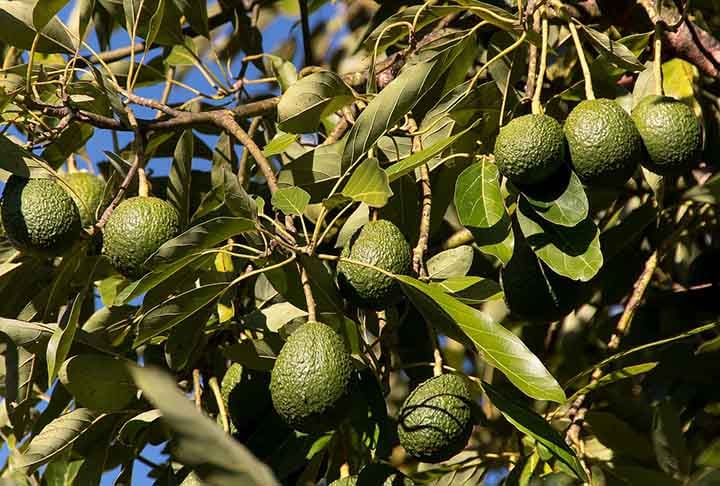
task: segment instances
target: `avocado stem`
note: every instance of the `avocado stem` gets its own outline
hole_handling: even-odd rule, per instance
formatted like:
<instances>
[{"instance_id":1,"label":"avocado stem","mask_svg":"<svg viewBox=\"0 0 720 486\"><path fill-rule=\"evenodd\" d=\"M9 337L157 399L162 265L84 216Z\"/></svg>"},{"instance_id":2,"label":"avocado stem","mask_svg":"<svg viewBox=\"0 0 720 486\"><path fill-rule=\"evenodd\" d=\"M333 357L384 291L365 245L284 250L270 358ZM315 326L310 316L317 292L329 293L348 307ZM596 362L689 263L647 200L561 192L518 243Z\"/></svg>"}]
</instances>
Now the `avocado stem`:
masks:
<instances>
[{"instance_id":1,"label":"avocado stem","mask_svg":"<svg viewBox=\"0 0 720 486\"><path fill-rule=\"evenodd\" d=\"M587 62L579 35L576 27L572 20L568 24L573 40L581 67L585 83L585 87L586 99L590 100L594 100L595 98L589 66Z\"/></svg>"},{"instance_id":2,"label":"avocado stem","mask_svg":"<svg viewBox=\"0 0 720 486\"><path fill-rule=\"evenodd\" d=\"M548 22L547 18L543 16L541 25L542 33L542 41L538 75L537 78L531 106L533 114L543 114L543 109L541 103L541 96L544 80L547 64L548 32Z\"/></svg>"},{"instance_id":3,"label":"avocado stem","mask_svg":"<svg viewBox=\"0 0 720 486\"><path fill-rule=\"evenodd\" d=\"M660 96L664 96L662 65L662 22L659 14L655 23L654 46L653 44L654 54L653 68L654 74L654 90L656 95Z\"/></svg>"}]
</instances>

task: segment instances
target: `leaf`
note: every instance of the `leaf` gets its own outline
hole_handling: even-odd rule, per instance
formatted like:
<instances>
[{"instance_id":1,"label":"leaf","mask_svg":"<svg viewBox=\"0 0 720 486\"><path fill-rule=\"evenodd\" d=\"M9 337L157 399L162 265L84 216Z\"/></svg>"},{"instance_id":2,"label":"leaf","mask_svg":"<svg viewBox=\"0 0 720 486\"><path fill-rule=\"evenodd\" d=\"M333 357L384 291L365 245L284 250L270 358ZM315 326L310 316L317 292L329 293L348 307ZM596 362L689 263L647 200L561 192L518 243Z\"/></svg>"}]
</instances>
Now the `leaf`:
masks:
<instances>
[{"instance_id":1,"label":"leaf","mask_svg":"<svg viewBox=\"0 0 720 486\"><path fill-rule=\"evenodd\" d=\"M42 477L43 481L47 486L72 486L75 482L80 468L84 461L83 459L70 460L70 454L66 453L58 456L48 464Z\"/></svg>"},{"instance_id":2,"label":"leaf","mask_svg":"<svg viewBox=\"0 0 720 486\"><path fill-rule=\"evenodd\" d=\"M0 134L0 152L4 155L0 161L0 168L19 176L28 178L46 175L47 173L35 156L3 134ZM2 18L0 13L0 23Z\"/></svg>"},{"instance_id":3,"label":"leaf","mask_svg":"<svg viewBox=\"0 0 720 486\"><path fill-rule=\"evenodd\" d=\"M505 374L512 383L528 396L540 400L548 400L560 403L565 402L565 395L555 379L540 361L517 336L492 320L488 315L469 306L433 287L410 277L398 275L394 277L401 282L403 289L411 300L416 304L425 318L429 320L431 316L427 310L427 305L418 305L422 298L431 299L435 306L439 307L444 315L467 336L482 353L485 360Z\"/></svg>"},{"instance_id":4,"label":"leaf","mask_svg":"<svg viewBox=\"0 0 720 486\"><path fill-rule=\"evenodd\" d=\"M429 283L430 285L452 295L460 301L468 305L476 305L488 301L497 300L503 298L503 293L501 287L496 281L482 277L472 276L462 276L460 277L452 277L442 281Z\"/></svg>"},{"instance_id":5,"label":"leaf","mask_svg":"<svg viewBox=\"0 0 720 486\"><path fill-rule=\"evenodd\" d=\"M44 427L38 435L33 438L23 453L14 463L14 468L28 474L47 462L70 446L85 432L104 416L99 412L84 408L78 408L57 418Z\"/></svg>"},{"instance_id":6,"label":"leaf","mask_svg":"<svg viewBox=\"0 0 720 486\"><path fill-rule=\"evenodd\" d=\"M38 0L33 9L33 24L35 29L42 30L47 24L68 2L68 0Z\"/></svg>"},{"instance_id":7,"label":"leaf","mask_svg":"<svg viewBox=\"0 0 720 486\"><path fill-rule=\"evenodd\" d=\"M271 201L272 206L277 210L281 211L287 215L292 215L301 216L304 212L311 199L310 195L305 191L298 187L279 188L272 196Z\"/></svg>"},{"instance_id":8,"label":"leaf","mask_svg":"<svg viewBox=\"0 0 720 486\"><path fill-rule=\"evenodd\" d=\"M153 409L138 414L128 420L123 424L118 433L118 439L125 444L134 444L138 441L140 434L154 423L158 422L162 417L162 413L157 409ZM134 381L132 386L135 387Z\"/></svg>"},{"instance_id":9,"label":"leaf","mask_svg":"<svg viewBox=\"0 0 720 486\"><path fill-rule=\"evenodd\" d=\"M631 348L620 352L613 355L592 366L576 375L567 382L566 386L592 373L597 368L601 368L608 364L624 358L632 354L645 350L654 348L666 344L685 339L692 336L720 327L720 323L716 322L703 325L671 337L658 340Z\"/></svg>"},{"instance_id":10,"label":"leaf","mask_svg":"<svg viewBox=\"0 0 720 486\"><path fill-rule=\"evenodd\" d=\"M297 141L298 135L291 133L279 133L263 148L262 152L267 158L275 155L280 155Z\"/></svg>"},{"instance_id":11,"label":"leaf","mask_svg":"<svg viewBox=\"0 0 720 486\"><path fill-rule=\"evenodd\" d=\"M73 395L80 405L96 410L120 410L129 405L135 397L136 388L127 370L127 363L123 360L97 354L83 354L74 356L64 362L58 374L60 381Z\"/></svg>"},{"instance_id":12,"label":"leaf","mask_svg":"<svg viewBox=\"0 0 720 486\"><path fill-rule=\"evenodd\" d=\"M568 169L559 172L563 178L568 177L567 182L562 184L562 191L548 191L545 185L540 194L535 194L530 190L524 190L522 193L538 215L547 221L554 224L569 227L575 226L588 217L589 209L589 202L581 181L573 171Z\"/></svg>"},{"instance_id":13,"label":"leaf","mask_svg":"<svg viewBox=\"0 0 720 486\"><path fill-rule=\"evenodd\" d=\"M386 205L388 200L393 194L389 184L389 179L387 173L381 168L377 159L372 158L364 161L355 169L342 191L343 195L352 199L353 201L366 203L369 207L382 207Z\"/></svg>"},{"instance_id":14,"label":"leaf","mask_svg":"<svg viewBox=\"0 0 720 486\"><path fill-rule=\"evenodd\" d=\"M330 145L322 145L304 153L284 166L278 175L278 185L282 187L297 186L307 191L311 196L311 202L319 202L326 196L341 174L341 156L344 146L344 140Z\"/></svg>"},{"instance_id":15,"label":"leaf","mask_svg":"<svg viewBox=\"0 0 720 486\"><path fill-rule=\"evenodd\" d=\"M568 446L558 432L549 425L545 419L523 404L502 393L501 389L483 381L481 386L494 406L498 408L505 418L519 430L535 439L545 447L575 474L577 478L583 481L588 481L587 476L579 460L572 449Z\"/></svg>"},{"instance_id":16,"label":"leaf","mask_svg":"<svg viewBox=\"0 0 720 486\"><path fill-rule=\"evenodd\" d=\"M441 154L444 150L454 144L458 139L477 126L482 120L481 118L463 130L447 138L445 138L435 143L430 146L412 154L398 162L385 169L391 182L394 181L418 168L437 155Z\"/></svg>"},{"instance_id":17,"label":"leaf","mask_svg":"<svg viewBox=\"0 0 720 486\"><path fill-rule=\"evenodd\" d=\"M192 130L188 129L183 131L177 144L169 174L169 180L167 190L167 199L176 209L180 217L181 227L183 228L187 226L189 220L191 187L191 175L194 138Z\"/></svg>"},{"instance_id":18,"label":"leaf","mask_svg":"<svg viewBox=\"0 0 720 486\"><path fill-rule=\"evenodd\" d=\"M228 347L223 350L223 355L228 359L243 366L254 370L267 371L271 371L273 367L277 355L282 344L278 342L278 346L273 346L270 340L266 339L260 339L246 340Z\"/></svg>"},{"instance_id":19,"label":"leaf","mask_svg":"<svg viewBox=\"0 0 720 486\"><path fill-rule=\"evenodd\" d=\"M30 50L37 32L33 22L35 2L25 2L10 0L2 0L0 4L0 39L7 44L23 50ZM40 37L35 49L35 53L72 53L75 49L75 44L60 20L54 15L40 31Z\"/></svg>"},{"instance_id":20,"label":"leaf","mask_svg":"<svg viewBox=\"0 0 720 486\"><path fill-rule=\"evenodd\" d=\"M474 251L470 245L464 245L459 247L447 250L437 254L430 258L426 263L428 275L431 279L444 279L454 277L461 277L466 275L472 266Z\"/></svg>"},{"instance_id":21,"label":"leaf","mask_svg":"<svg viewBox=\"0 0 720 486\"><path fill-rule=\"evenodd\" d=\"M470 230L481 250L497 257L505 264L510 260L513 251L514 241L510 219L507 213L500 188L498 171L496 165L487 159L473 164L466 168L458 177L455 188L454 201L459 221Z\"/></svg>"},{"instance_id":22,"label":"leaf","mask_svg":"<svg viewBox=\"0 0 720 486\"><path fill-rule=\"evenodd\" d=\"M644 374L654 369L658 364L658 362L651 362L628 366L617 370L616 370L604 375L598 380L582 388L573 394L569 401L581 394L585 394L590 391L603 387L621 380Z\"/></svg>"},{"instance_id":23,"label":"leaf","mask_svg":"<svg viewBox=\"0 0 720 486\"><path fill-rule=\"evenodd\" d=\"M210 38L210 32L208 20L207 3L202 0L174 0L174 3L187 19L189 24L194 30L194 31L208 39Z\"/></svg>"},{"instance_id":24,"label":"leaf","mask_svg":"<svg viewBox=\"0 0 720 486\"><path fill-rule=\"evenodd\" d=\"M187 319L205 310L213 310L210 305L218 299L231 285L227 282L203 285L181 293L150 309L140 317L138 324L138 334L133 343L135 348L145 343L155 336L164 332L183 322Z\"/></svg>"},{"instance_id":25,"label":"leaf","mask_svg":"<svg viewBox=\"0 0 720 486\"><path fill-rule=\"evenodd\" d=\"M44 346L53 334L54 328L45 324L5 318L0 318L0 332L8 336L16 345L32 349L37 345Z\"/></svg>"},{"instance_id":26,"label":"leaf","mask_svg":"<svg viewBox=\"0 0 720 486\"><path fill-rule=\"evenodd\" d=\"M618 455L626 455L644 462L652 459L652 448L646 436L633 429L629 424L610 413L590 411L586 414L586 419L598 441L611 449Z\"/></svg>"},{"instance_id":27,"label":"leaf","mask_svg":"<svg viewBox=\"0 0 720 486\"><path fill-rule=\"evenodd\" d=\"M668 475L686 477L690 474L691 462L680 418L680 412L668 398L659 402L654 411L651 435L656 458L660 466Z\"/></svg>"},{"instance_id":28,"label":"leaf","mask_svg":"<svg viewBox=\"0 0 720 486\"><path fill-rule=\"evenodd\" d=\"M164 243L147 261L150 266L156 266L188 255L195 252L212 247L232 237L255 229L254 221L241 217L217 217L194 226L178 236Z\"/></svg>"},{"instance_id":29,"label":"leaf","mask_svg":"<svg viewBox=\"0 0 720 486\"><path fill-rule=\"evenodd\" d=\"M347 141L342 157L342 163L343 169L349 167L359 160L376 142L383 135L406 115L415 105L424 93L431 89L462 49L458 47L447 51L429 61L408 66L376 96L372 100L358 118L346 137Z\"/></svg>"},{"instance_id":30,"label":"leaf","mask_svg":"<svg viewBox=\"0 0 720 486\"><path fill-rule=\"evenodd\" d=\"M322 119L338 110L353 101L354 97L350 88L337 74L329 71L322 71L311 74L296 81L283 93L277 107L278 127L284 131L294 133L308 133L316 130Z\"/></svg>"},{"instance_id":31,"label":"leaf","mask_svg":"<svg viewBox=\"0 0 720 486\"><path fill-rule=\"evenodd\" d=\"M630 50L623 44L617 41L612 40L605 34L588 27L574 19L573 20L579 25L595 48L601 53L605 55L612 63L627 70L636 72L643 71L645 67Z\"/></svg>"},{"instance_id":32,"label":"leaf","mask_svg":"<svg viewBox=\"0 0 720 486\"><path fill-rule=\"evenodd\" d=\"M687 190L683 195L683 199L717 205L720 203L720 172L707 179L702 185L696 185Z\"/></svg>"},{"instance_id":33,"label":"leaf","mask_svg":"<svg viewBox=\"0 0 720 486\"><path fill-rule=\"evenodd\" d=\"M176 443L172 453L180 462L193 468L196 474L204 481L212 485L261 486L280 486L270 469L256 458L240 443L224 432L218 425L198 411L178 388L170 376L157 368L148 367L140 368L133 366L130 370L137 385L143 392L144 396L162 413L163 420L174 433Z\"/></svg>"},{"instance_id":34,"label":"leaf","mask_svg":"<svg viewBox=\"0 0 720 486\"><path fill-rule=\"evenodd\" d=\"M458 0L459 4L464 5L468 7L472 7L472 10L469 9L473 14L503 30L509 31L519 26L517 20L513 15L513 14L498 6L477 0Z\"/></svg>"},{"instance_id":35,"label":"leaf","mask_svg":"<svg viewBox=\"0 0 720 486\"><path fill-rule=\"evenodd\" d=\"M554 225L544 220L537 215L525 198L521 197L519 201L517 214L519 225L529 244L537 256L556 273L574 280L588 281L596 275L602 266L603 258L600 248L599 237L599 232L592 219L588 218L572 228Z\"/></svg>"},{"instance_id":36,"label":"leaf","mask_svg":"<svg viewBox=\"0 0 720 486\"><path fill-rule=\"evenodd\" d=\"M61 318L60 325L54 332L48 343L46 355L48 374L48 386L51 387L63 362L64 362L69 352L77 331L79 322L80 314L85 296L85 292L81 292L75 298L72 304L67 307Z\"/></svg>"},{"instance_id":37,"label":"leaf","mask_svg":"<svg viewBox=\"0 0 720 486\"><path fill-rule=\"evenodd\" d=\"M261 329L266 329L272 332L278 332L286 324L294 319L308 315L306 311L298 308L289 302L280 302L269 306L263 309L253 312L246 317L244 324L252 328Z\"/></svg>"}]
</instances>

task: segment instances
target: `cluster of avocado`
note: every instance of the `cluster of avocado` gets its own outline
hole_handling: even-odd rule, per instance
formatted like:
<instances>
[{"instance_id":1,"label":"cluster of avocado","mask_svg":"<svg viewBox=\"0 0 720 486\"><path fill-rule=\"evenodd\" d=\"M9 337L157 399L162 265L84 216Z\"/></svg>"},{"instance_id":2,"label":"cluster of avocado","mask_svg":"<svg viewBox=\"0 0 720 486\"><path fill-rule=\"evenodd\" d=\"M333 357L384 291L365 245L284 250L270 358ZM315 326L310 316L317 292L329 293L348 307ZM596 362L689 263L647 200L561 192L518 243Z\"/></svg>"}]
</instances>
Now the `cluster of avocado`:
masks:
<instances>
[{"instance_id":1,"label":"cluster of avocado","mask_svg":"<svg viewBox=\"0 0 720 486\"><path fill-rule=\"evenodd\" d=\"M578 104L568 116L563 127L552 117L541 114L526 115L514 119L501 129L495 143L495 157L499 172L519 186L542 184L568 161L582 182L589 186L621 186L632 176L639 163L659 175L677 175L695 164L699 158L702 146L700 126L690 107L670 97L648 96L637 105L630 116L615 100L605 99L585 100Z\"/></svg>"},{"instance_id":2,"label":"cluster of avocado","mask_svg":"<svg viewBox=\"0 0 720 486\"><path fill-rule=\"evenodd\" d=\"M279 354L271 374L270 390L273 406L282 419L295 430L308 433L321 433L334 428L349 417L352 390L358 376L352 358L341 337L328 325L316 322L308 322L291 334ZM465 378L455 374L445 374L430 379L422 383L408 396L399 413L398 422L399 441L410 455L424 462L441 462L453 456L463 449L468 442L473 426L471 410L472 397ZM354 237L342 252L342 258L337 268L338 282L345 296L357 306L370 309L382 308L396 301L401 294L401 290L390 274L409 274L411 269L411 248L401 232L392 222L380 220L367 223ZM338 480L335 484L413 484L409 479L394 471L389 472L368 466L357 475Z\"/></svg>"},{"instance_id":3,"label":"cluster of avocado","mask_svg":"<svg viewBox=\"0 0 720 486\"><path fill-rule=\"evenodd\" d=\"M53 178L28 178L12 175L8 180L3 191L1 210L4 230L8 239L16 249L28 254L45 258L59 256L67 252L81 236L81 228L93 225L96 221L96 216L107 204L104 181L100 177L85 171L65 173L61 181ZM120 203L111 214L103 230L103 252L120 273L131 278L136 278L145 273L144 261L164 243L177 235L180 229L178 214L174 207L164 200L153 197L133 197Z\"/></svg>"}]
</instances>

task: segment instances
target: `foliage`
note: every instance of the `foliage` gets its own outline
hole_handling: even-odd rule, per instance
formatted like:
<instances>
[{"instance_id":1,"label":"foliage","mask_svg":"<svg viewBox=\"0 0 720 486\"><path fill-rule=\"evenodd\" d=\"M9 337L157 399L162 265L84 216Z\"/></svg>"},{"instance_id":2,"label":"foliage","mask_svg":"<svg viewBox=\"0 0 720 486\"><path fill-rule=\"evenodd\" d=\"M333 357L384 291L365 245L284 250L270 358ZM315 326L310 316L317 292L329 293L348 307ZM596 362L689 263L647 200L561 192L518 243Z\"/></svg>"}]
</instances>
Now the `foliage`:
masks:
<instances>
[{"instance_id":1,"label":"foliage","mask_svg":"<svg viewBox=\"0 0 720 486\"><path fill-rule=\"evenodd\" d=\"M103 474L120 467L116 484L129 484L135 465L143 462L156 486L196 482L218 485L322 484L364 473L419 484L505 484L710 485L720 482L719 302L720 100L720 7L717 2L625 1L548 2L456 0L429 2L293 0L210 2L199 0L0 1L0 111L0 178L51 187L55 198L80 207L66 241L49 251L34 251L10 233L26 230L32 212L45 222L57 216L42 196L17 206L0 237L0 432L10 455L0 471L0 484L99 484ZM330 418L326 426L295 431L272 406L270 375L288 337L308 322L321 322L343 357L342 385L331 398L311 358L323 352L298 352L287 366L299 384L284 391L304 401L310 382L318 405L311 418ZM682 112L694 138L672 158L673 170L657 175L629 114L645 98L664 95ZM530 114L546 116L555 138L540 171L511 181L493 155L499 129ZM463 416L451 444L421 444L434 464L422 464L400 445L398 422L425 404L419 427L434 427L426 418ZM586 119L568 151L558 125L581 103L606 107L632 138L632 155ZM135 217L122 221L124 232L110 234L126 200L151 196L164 210L154 242ZM606 156L584 152L598 139L622 166L619 179L602 185L580 172L582 157L591 158L593 171L611 170ZM503 143L526 168L538 161L521 153L529 136L540 151L547 137L509 129ZM385 289L369 301L354 298L343 283L343 267L368 277L370 286ZM391 225L396 246L382 240L356 246L360 229ZM461 388L435 386L420 406L407 398L422 383L444 383L438 376L461 380ZM107 257L112 245L131 250L132 272ZM266 53L274 20L289 28L274 51ZM95 172L91 198L67 180ZM150 461L143 453L148 446L161 446L165 454ZM402 429L422 439L438 434ZM695 119L705 140L699 152Z\"/></svg>"}]
</instances>

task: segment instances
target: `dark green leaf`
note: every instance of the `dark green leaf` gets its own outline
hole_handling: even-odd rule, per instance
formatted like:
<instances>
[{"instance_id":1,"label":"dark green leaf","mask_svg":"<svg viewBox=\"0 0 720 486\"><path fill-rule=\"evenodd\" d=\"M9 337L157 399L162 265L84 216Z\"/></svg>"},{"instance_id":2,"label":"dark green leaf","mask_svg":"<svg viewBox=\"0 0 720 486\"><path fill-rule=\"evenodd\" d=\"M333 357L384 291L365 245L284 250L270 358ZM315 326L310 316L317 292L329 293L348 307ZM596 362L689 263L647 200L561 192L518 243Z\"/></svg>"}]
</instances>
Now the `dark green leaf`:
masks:
<instances>
[{"instance_id":1,"label":"dark green leaf","mask_svg":"<svg viewBox=\"0 0 720 486\"><path fill-rule=\"evenodd\" d=\"M4 0L0 2L0 38L7 44L25 50L30 50L37 31L33 25L33 17L35 9L35 2L8 1ZM53 16L41 30L40 39L34 51L41 53L63 53L74 52L76 45L58 18Z\"/></svg>"},{"instance_id":2,"label":"dark green leaf","mask_svg":"<svg viewBox=\"0 0 720 486\"><path fill-rule=\"evenodd\" d=\"M655 408L653 419L652 434L652 440L656 458L660 466L668 475L686 477L690 474L691 461L683 432L683 428L680 418L680 412L670 400L666 399L661 401Z\"/></svg>"},{"instance_id":3,"label":"dark green leaf","mask_svg":"<svg viewBox=\"0 0 720 486\"><path fill-rule=\"evenodd\" d=\"M294 83L283 93L277 107L278 119L278 125L282 130L294 133L305 133L315 131L322 119L353 101L352 91L338 75L329 71L321 71L309 75L300 79Z\"/></svg>"},{"instance_id":4,"label":"dark green leaf","mask_svg":"<svg viewBox=\"0 0 720 486\"><path fill-rule=\"evenodd\" d=\"M62 364L65 360L69 352L77 331L79 323L80 314L85 296L84 291L76 296L71 305L67 307L61 319L59 327L55 330L48 343L46 355L48 374L48 387L52 385Z\"/></svg>"},{"instance_id":5,"label":"dark green leaf","mask_svg":"<svg viewBox=\"0 0 720 486\"><path fill-rule=\"evenodd\" d=\"M577 22L585 33L587 37L596 49L601 53L607 56L610 61L619 67L632 71L643 71L645 67L630 50L622 43L612 40L605 34L588 27L579 22Z\"/></svg>"},{"instance_id":6,"label":"dark green leaf","mask_svg":"<svg viewBox=\"0 0 720 486\"><path fill-rule=\"evenodd\" d=\"M523 194L538 215L549 222L558 225L570 227L575 226L588 217L589 203L583 186L579 179L573 171L567 170L569 178L562 190L552 191L543 190L541 195L530 191L523 191Z\"/></svg>"},{"instance_id":7,"label":"dark green leaf","mask_svg":"<svg viewBox=\"0 0 720 486\"><path fill-rule=\"evenodd\" d=\"M144 397L160 410L164 421L174 431L176 443L172 453L181 462L194 467L195 471L203 480L212 485L257 486L271 486L279 485L271 470L256 458L239 442L234 440L215 423L198 411L180 390L170 376L158 369L149 367L144 368L132 367L131 372L137 385L143 391Z\"/></svg>"},{"instance_id":8,"label":"dark green leaf","mask_svg":"<svg viewBox=\"0 0 720 486\"><path fill-rule=\"evenodd\" d=\"M302 216L311 199L310 194L298 187L288 187L279 189L272 195L271 203L274 208L288 215Z\"/></svg>"},{"instance_id":9,"label":"dark green leaf","mask_svg":"<svg viewBox=\"0 0 720 486\"><path fill-rule=\"evenodd\" d=\"M183 132L177 144L169 174L169 180L167 190L167 199L176 209L180 215L181 227L185 228L189 220L191 187L191 176L194 135L190 129L183 131Z\"/></svg>"},{"instance_id":10,"label":"dark green leaf","mask_svg":"<svg viewBox=\"0 0 720 486\"><path fill-rule=\"evenodd\" d=\"M598 380L582 388L576 392L570 400L571 400L581 394L584 394L588 392L619 381L646 373L654 369L659 364L656 362L649 362L625 367L611 372L603 376Z\"/></svg>"},{"instance_id":11,"label":"dark green leaf","mask_svg":"<svg viewBox=\"0 0 720 486\"><path fill-rule=\"evenodd\" d=\"M499 409L503 416L522 432L534 438L548 449L561 461L574 472L579 480L588 481L587 476L579 460L572 449L568 446L558 432L554 429L539 415L523 404L503 394L500 389L483 381L482 387L495 407Z\"/></svg>"},{"instance_id":12,"label":"dark green leaf","mask_svg":"<svg viewBox=\"0 0 720 486\"><path fill-rule=\"evenodd\" d=\"M502 299L503 295L500 285L495 281L486 278L473 276L465 276L461 277L454 277L438 282L431 283L430 285L452 295L462 302L469 305L476 305L488 301Z\"/></svg>"},{"instance_id":13,"label":"dark green leaf","mask_svg":"<svg viewBox=\"0 0 720 486\"><path fill-rule=\"evenodd\" d=\"M603 262L599 239L599 231L592 220L588 218L572 228L554 225L546 221L539 216L525 198L521 197L518 205L517 216L520 227L528 243L538 257L556 273L574 280L588 281L596 275L602 266Z\"/></svg>"},{"instance_id":14,"label":"dark green leaf","mask_svg":"<svg viewBox=\"0 0 720 486\"><path fill-rule=\"evenodd\" d=\"M445 279L455 277L462 277L466 275L472 266L474 251L472 247L468 245L464 245L459 247L447 250L437 254L430 258L426 263L428 275L431 279Z\"/></svg>"},{"instance_id":15,"label":"dark green leaf","mask_svg":"<svg viewBox=\"0 0 720 486\"><path fill-rule=\"evenodd\" d=\"M74 356L64 362L58 374L59 379L81 405L96 410L121 410L125 407L135 398L136 388L127 370L127 365L124 360L97 354L84 354Z\"/></svg>"},{"instance_id":16,"label":"dark green leaf","mask_svg":"<svg viewBox=\"0 0 720 486\"><path fill-rule=\"evenodd\" d=\"M395 276L402 284L404 290L413 301L417 303L419 294L430 299L438 306L453 325L458 327L474 344L488 362L505 374L510 381L528 396L541 400L548 400L560 403L565 402L565 395L555 379L540 361L517 336L492 320L489 316L480 311L468 306L451 296L413 278L404 276ZM419 306L420 310L428 320L427 306Z\"/></svg>"}]
</instances>

